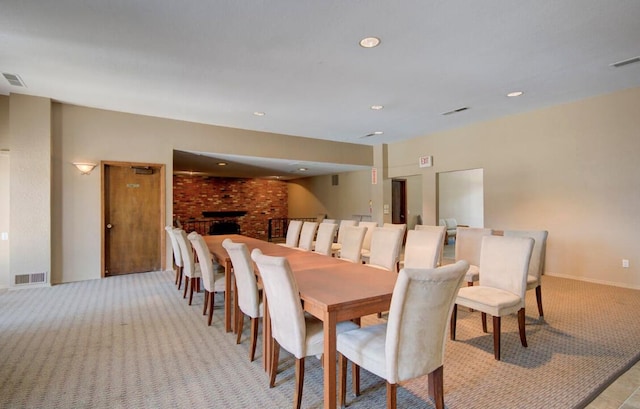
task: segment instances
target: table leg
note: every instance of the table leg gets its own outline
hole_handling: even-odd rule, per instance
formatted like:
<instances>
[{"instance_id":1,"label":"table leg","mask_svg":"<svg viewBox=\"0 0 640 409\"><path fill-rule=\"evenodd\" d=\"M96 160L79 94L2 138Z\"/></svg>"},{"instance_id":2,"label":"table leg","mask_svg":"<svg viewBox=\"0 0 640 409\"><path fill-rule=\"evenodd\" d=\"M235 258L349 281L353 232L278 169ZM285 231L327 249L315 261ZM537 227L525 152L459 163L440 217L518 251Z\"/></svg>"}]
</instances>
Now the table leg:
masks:
<instances>
[{"instance_id":1,"label":"table leg","mask_svg":"<svg viewBox=\"0 0 640 409\"><path fill-rule=\"evenodd\" d=\"M230 261L226 261L225 264L225 297L224 301L225 329L226 333L231 331L231 308L232 278L232 265Z\"/></svg>"},{"instance_id":2,"label":"table leg","mask_svg":"<svg viewBox=\"0 0 640 409\"><path fill-rule=\"evenodd\" d=\"M337 334L336 327L337 323L336 314L331 312L325 312L323 319L324 341L323 369L324 377L324 409L336 409L336 332Z\"/></svg>"}]
</instances>

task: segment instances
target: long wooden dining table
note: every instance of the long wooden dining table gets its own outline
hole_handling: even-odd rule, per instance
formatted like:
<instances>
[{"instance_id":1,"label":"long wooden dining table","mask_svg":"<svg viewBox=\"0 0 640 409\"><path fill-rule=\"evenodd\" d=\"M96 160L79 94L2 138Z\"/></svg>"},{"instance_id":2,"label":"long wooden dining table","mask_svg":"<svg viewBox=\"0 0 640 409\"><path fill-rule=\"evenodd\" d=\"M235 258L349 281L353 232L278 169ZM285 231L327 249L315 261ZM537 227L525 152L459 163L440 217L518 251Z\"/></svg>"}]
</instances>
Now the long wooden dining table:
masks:
<instances>
[{"instance_id":1,"label":"long wooden dining table","mask_svg":"<svg viewBox=\"0 0 640 409\"><path fill-rule=\"evenodd\" d=\"M396 273L378 269L362 264L357 264L312 252L297 250L269 242L240 235L204 236L210 251L219 263L225 267L227 289L231 287L232 264L226 251L222 246L222 241L227 238L235 242L245 243L251 251L258 247L265 255L287 257L298 285L304 310L323 322L324 338L323 366L324 372L324 408L336 408L336 324L341 321L357 319L363 316L388 310L397 276ZM228 290L225 299L225 327L228 333L231 328L232 301Z\"/></svg>"}]
</instances>

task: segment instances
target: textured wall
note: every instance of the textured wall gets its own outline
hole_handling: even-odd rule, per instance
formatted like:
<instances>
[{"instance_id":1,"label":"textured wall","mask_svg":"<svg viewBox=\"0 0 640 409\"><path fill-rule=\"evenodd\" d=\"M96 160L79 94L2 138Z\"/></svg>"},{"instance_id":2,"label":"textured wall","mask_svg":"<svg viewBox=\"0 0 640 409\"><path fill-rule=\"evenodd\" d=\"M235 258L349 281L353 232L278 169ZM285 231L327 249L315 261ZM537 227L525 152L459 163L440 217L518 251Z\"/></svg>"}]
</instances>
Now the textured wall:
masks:
<instances>
[{"instance_id":1,"label":"textured wall","mask_svg":"<svg viewBox=\"0 0 640 409\"><path fill-rule=\"evenodd\" d=\"M266 239L267 235L268 218L274 218L287 217L288 205L287 183L275 180L228 178L201 176L173 175L173 208L174 216L182 221L192 218L202 219L202 211L248 211L247 215L238 218L242 234L252 237Z\"/></svg>"}]
</instances>

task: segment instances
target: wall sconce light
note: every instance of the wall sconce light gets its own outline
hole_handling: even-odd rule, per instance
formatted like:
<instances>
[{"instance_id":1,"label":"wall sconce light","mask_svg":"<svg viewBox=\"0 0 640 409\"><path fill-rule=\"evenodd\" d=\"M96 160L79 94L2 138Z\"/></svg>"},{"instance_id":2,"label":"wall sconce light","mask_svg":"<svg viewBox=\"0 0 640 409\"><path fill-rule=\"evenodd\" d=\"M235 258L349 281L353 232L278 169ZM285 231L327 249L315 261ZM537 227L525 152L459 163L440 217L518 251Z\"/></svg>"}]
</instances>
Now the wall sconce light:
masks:
<instances>
[{"instance_id":1,"label":"wall sconce light","mask_svg":"<svg viewBox=\"0 0 640 409\"><path fill-rule=\"evenodd\" d=\"M93 169L97 166L95 163L84 163L74 162L73 165L80 171L82 175L89 175Z\"/></svg>"}]
</instances>

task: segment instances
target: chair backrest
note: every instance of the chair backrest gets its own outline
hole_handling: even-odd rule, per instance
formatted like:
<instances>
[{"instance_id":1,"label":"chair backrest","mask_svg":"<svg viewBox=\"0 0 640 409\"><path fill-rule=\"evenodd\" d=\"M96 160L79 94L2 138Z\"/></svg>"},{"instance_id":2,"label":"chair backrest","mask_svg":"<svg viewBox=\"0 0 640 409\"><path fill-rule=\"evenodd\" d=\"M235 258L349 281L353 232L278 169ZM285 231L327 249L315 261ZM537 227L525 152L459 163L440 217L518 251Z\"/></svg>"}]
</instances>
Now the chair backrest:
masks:
<instances>
[{"instance_id":1,"label":"chair backrest","mask_svg":"<svg viewBox=\"0 0 640 409\"><path fill-rule=\"evenodd\" d=\"M306 332L306 326L298 287L286 257L277 257L264 255L259 249L254 249L250 255L257 265L267 299L271 322L272 334L280 346L298 358L306 356L305 344Z\"/></svg>"},{"instance_id":2,"label":"chair backrest","mask_svg":"<svg viewBox=\"0 0 640 409\"><path fill-rule=\"evenodd\" d=\"M192 246L189 240L188 240L186 232L182 229L174 229L174 233L177 241L179 245L183 262L183 272L184 276L189 277L198 277L201 275L196 273L195 262L193 250Z\"/></svg>"},{"instance_id":3,"label":"chair backrest","mask_svg":"<svg viewBox=\"0 0 640 409\"><path fill-rule=\"evenodd\" d=\"M326 255L330 255L332 245L338 226L337 224L329 223L321 223L318 227L314 252Z\"/></svg>"},{"instance_id":4,"label":"chair backrest","mask_svg":"<svg viewBox=\"0 0 640 409\"><path fill-rule=\"evenodd\" d=\"M482 244L482 240L484 236L492 235L491 229L485 228L471 228L459 227L457 230L455 245L455 260L465 260L471 265L479 266Z\"/></svg>"},{"instance_id":5,"label":"chair backrest","mask_svg":"<svg viewBox=\"0 0 640 409\"><path fill-rule=\"evenodd\" d=\"M377 227L378 226L377 222L370 222L363 221L359 222L358 226L367 227L367 231L364 238L362 246L362 249L369 250L370 250L371 242L371 238L373 233L373 229Z\"/></svg>"},{"instance_id":6,"label":"chair backrest","mask_svg":"<svg viewBox=\"0 0 640 409\"><path fill-rule=\"evenodd\" d=\"M445 230L445 226L422 226L416 225L416 230L412 230L408 231L405 245L404 258L404 268L435 268L438 264L442 251Z\"/></svg>"},{"instance_id":7,"label":"chair backrest","mask_svg":"<svg viewBox=\"0 0 640 409\"><path fill-rule=\"evenodd\" d=\"M482 246L480 262L480 272L479 285L482 286L492 287L508 291L521 297L521 306L524 306L524 300L529 263L534 243L534 239L527 237L484 236L482 240Z\"/></svg>"},{"instance_id":8,"label":"chair backrest","mask_svg":"<svg viewBox=\"0 0 640 409\"><path fill-rule=\"evenodd\" d=\"M299 242L297 247L303 250L310 251L312 248L313 242L317 228L319 223L315 222L311 222L305 221L303 224L301 229Z\"/></svg>"},{"instance_id":9,"label":"chair backrest","mask_svg":"<svg viewBox=\"0 0 640 409\"><path fill-rule=\"evenodd\" d=\"M361 253L362 245L367 229L365 226L345 226L343 229L343 240L340 252L340 258L346 260L356 263L360 263L361 259Z\"/></svg>"},{"instance_id":10,"label":"chair backrest","mask_svg":"<svg viewBox=\"0 0 640 409\"><path fill-rule=\"evenodd\" d=\"M456 229L458 227L457 220L454 218L445 218L444 220L447 228L448 230L452 229Z\"/></svg>"},{"instance_id":11,"label":"chair backrest","mask_svg":"<svg viewBox=\"0 0 640 409\"><path fill-rule=\"evenodd\" d=\"M175 265L182 268L183 264L182 257L180 247L176 238L173 231L175 229L171 226L166 226L165 229L167 232L171 242L172 246L174 261Z\"/></svg>"},{"instance_id":12,"label":"chair backrest","mask_svg":"<svg viewBox=\"0 0 640 409\"><path fill-rule=\"evenodd\" d=\"M238 304L241 310L247 315L254 318L260 317L259 305L260 307L260 300L258 288L252 260L251 260L248 248L244 243L236 243L229 239L225 239L222 243L231 260L237 285L237 290Z\"/></svg>"},{"instance_id":13,"label":"chair backrest","mask_svg":"<svg viewBox=\"0 0 640 409\"><path fill-rule=\"evenodd\" d=\"M348 220L341 220L338 231L337 242L338 243L342 244L343 230L344 227L351 226L357 226L358 222L354 220L350 220L346 219Z\"/></svg>"},{"instance_id":14,"label":"chair backrest","mask_svg":"<svg viewBox=\"0 0 640 409\"><path fill-rule=\"evenodd\" d=\"M540 230L505 230L503 234L506 237L530 237L534 239L535 243L532 252L528 271L528 275L532 276L539 280L544 271L544 267L546 254L546 243L548 235L548 231Z\"/></svg>"},{"instance_id":15,"label":"chair backrest","mask_svg":"<svg viewBox=\"0 0 640 409\"><path fill-rule=\"evenodd\" d=\"M291 220L288 225L285 243L285 246L290 247L297 247L302 226L302 221L298 220Z\"/></svg>"},{"instance_id":16,"label":"chair backrest","mask_svg":"<svg viewBox=\"0 0 640 409\"><path fill-rule=\"evenodd\" d=\"M375 266L381 267L390 271L396 271L396 264L399 255L402 239L403 229L393 228L378 227L373 229L370 252L369 264Z\"/></svg>"},{"instance_id":17,"label":"chair backrest","mask_svg":"<svg viewBox=\"0 0 640 409\"><path fill-rule=\"evenodd\" d=\"M205 289L210 292L214 291L215 276L211 254L202 236L194 231L187 236L191 243L196 253L201 272L202 282Z\"/></svg>"},{"instance_id":18,"label":"chair backrest","mask_svg":"<svg viewBox=\"0 0 640 409\"><path fill-rule=\"evenodd\" d=\"M468 264L462 260L453 264L435 269L402 269L399 274L393 292L388 319L385 348L387 381L394 384L404 380L412 379L429 373L443 365L446 340L446 330L459 287L468 268Z\"/></svg>"},{"instance_id":19,"label":"chair backrest","mask_svg":"<svg viewBox=\"0 0 640 409\"><path fill-rule=\"evenodd\" d=\"M321 221L323 222L321 223L324 223L337 224L337 220L333 219L325 219Z\"/></svg>"}]
</instances>

